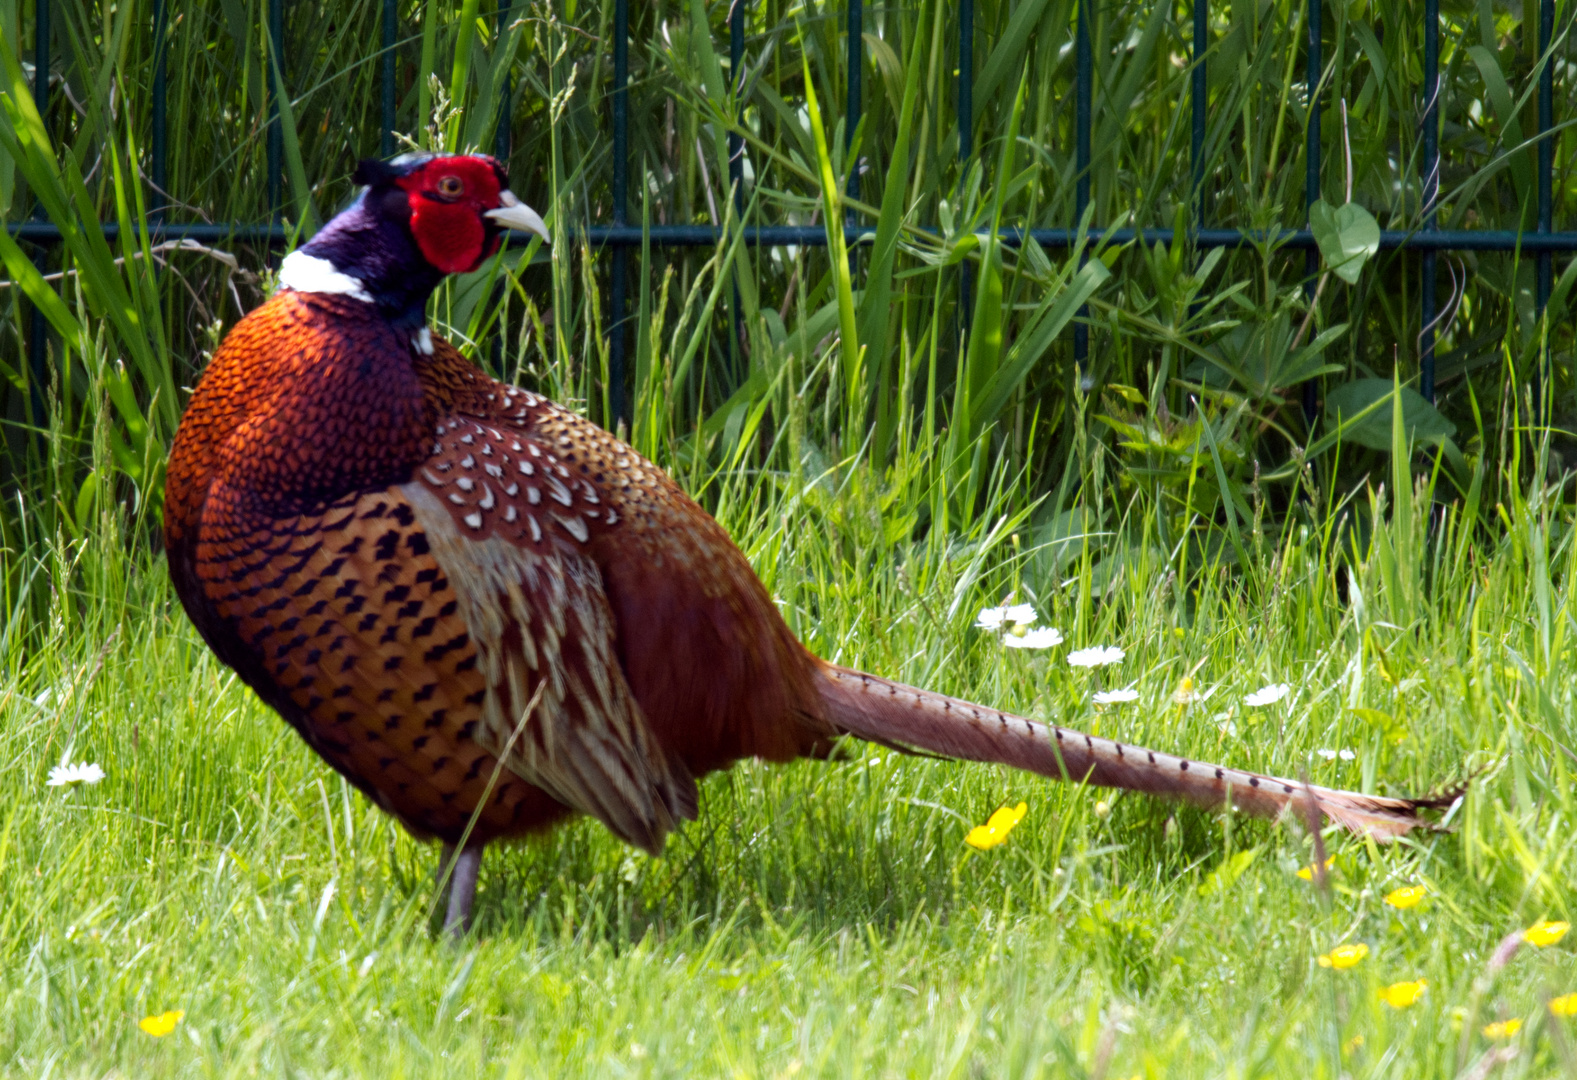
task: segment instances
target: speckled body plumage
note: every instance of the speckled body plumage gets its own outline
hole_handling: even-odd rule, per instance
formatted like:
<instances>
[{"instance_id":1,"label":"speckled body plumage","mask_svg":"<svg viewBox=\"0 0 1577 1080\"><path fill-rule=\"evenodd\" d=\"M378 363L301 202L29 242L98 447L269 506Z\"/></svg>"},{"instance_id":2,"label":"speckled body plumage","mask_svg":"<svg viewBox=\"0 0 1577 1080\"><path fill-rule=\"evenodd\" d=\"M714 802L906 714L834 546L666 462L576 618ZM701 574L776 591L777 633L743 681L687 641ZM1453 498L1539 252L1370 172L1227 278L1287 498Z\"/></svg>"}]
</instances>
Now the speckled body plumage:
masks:
<instances>
[{"instance_id":1,"label":"speckled body plumage","mask_svg":"<svg viewBox=\"0 0 1577 1080\"><path fill-rule=\"evenodd\" d=\"M178 590L208 642L335 767L418 834L457 842L489 781L496 789L472 836L477 842L524 833L556 820L570 807L596 813L630 841L654 848L675 820L694 814L694 777L748 755L781 761L807 751L832 734L815 716L812 666L727 535L656 467L604 432L536 395L497 383L440 341L432 357L419 354L357 301L282 291L233 330L192 398L172 455L167 500L167 547ZM599 725L611 715L618 737L606 753L669 794L636 825L580 790L575 802L559 780L526 763L537 738ZM493 768L540 671L554 680L506 769Z\"/></svg>"},{"instance_id":2,"label":"speckled body plumage","mask_svg":"<svg viewBox=\"0 0 1577 1080\"><path fill-rule=\"evenodd\" d=\"M417 835L459 846L448 923L464 925L482 847L581 812L595 816L622 838L655 853L679 821L697 814L696 778L748 756L777 761L825 751L839 734L1031 770L1046 776L1163 794L1273 816L1301 806L1384 840L1427 824L1415 811L1455 796L1410 800L1335 791L1126 746L827 664L802 648L728 535L662 471L614 437L538 395L496 382L425 328L420 305L443 273L475 266L498 245L498 222L546 234L540 219L504 188L501 167L489 158L417 158L360 167L366 193L285 264L280 291L231 330L189 402L168 463L165 539L175 590L208 644L334 768Z\"/></svg>"}]
</instances>

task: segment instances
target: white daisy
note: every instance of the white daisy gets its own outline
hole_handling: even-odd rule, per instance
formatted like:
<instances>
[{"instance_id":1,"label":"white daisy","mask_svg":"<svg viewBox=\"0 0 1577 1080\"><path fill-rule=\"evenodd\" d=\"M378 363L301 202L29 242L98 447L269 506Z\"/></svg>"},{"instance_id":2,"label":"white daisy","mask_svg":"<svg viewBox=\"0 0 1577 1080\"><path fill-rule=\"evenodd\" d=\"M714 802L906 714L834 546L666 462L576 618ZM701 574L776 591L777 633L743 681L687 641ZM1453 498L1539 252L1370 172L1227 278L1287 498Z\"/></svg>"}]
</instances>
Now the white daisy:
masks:
<instances>
[{"instance_id":1,"label":"white daisy","mask_svg":"<svg viewBox=\"0 0 1577 1080\"><path fill-rule=\"evenodd\" d=\"M1044 628L1027 629L1022 624L1003 636L1003 645L1009 648L1026 649L1041 649L1050 648L1062 643L1063 637L1057 629L1048 627Z\"/></svg>"},{"instance_id":2,"label":"white daisy","mask_svg":"<svg viewBox=\"0 0 1577 1080\"><path fill-rule=\"evenodd\" d=\"M1251 707L1262 707L1270 705L1284 698L1290 691L1289 684L1269 684L1250 694L1245 699L1245 703Z\"/></svg>"},{"instance_id":3,"label":"white daisy","mask_svg":"<svg viewBox=\"0 0 1577 1080\"><path fill-rule=\"evenodd\" d=\"M1120 647L1099 646L1070 652L1066 659L1071 666L1092 668L1120 662L1125 656L1125 652Z\"/></svg>"},{"instance_id":4,"label":"white daisy","mask_svg":"<svg viewBox=\"0 0 1577 1080\"><path fill-rule=\"evenodd\" d=\"M1025 627L1033 625L1037 617L1032 604L1018 604L986 608L981 610L975 624L976 628L991 630L1001 629L1006 624Z\"/></svg>"},{"instance_id":5,"label":"white daisy","mask_svg":"<svg viewBox=\"0 0 1577 1080\"><path fill-rule=\"evenodd\" d=\"M1355 760L1356 756L1355 752L1350 749L1345 749L1335 750L1322 748L1316 751L1317 754L1326 760L1333 760L1339 758L1345 761L1350 761Z\"/></svg>"},{"instance_id":6,"label":"white daisy","mask_svg":"<svg viewBox=\"0 0 1577 1080\"><path fill-rule=\"evenodd\" d=\"M1093 701L1097 704L1119 704L1131 702L1137 700L1140 696L1138 690L1131 688L1106 691L1099 691L1093 694Z\"/></svg>"},{"instance_id":7,"label":"white daisy","mask_svg":"<svg viewBox=\"0 0 1577 1080\"><path fill-rule=\"evenodd\" d=\"M95 784L101 781L106 775L103 769L97 764L68 764L51 767L46 786L57 787L79 783Z\"/></svg>"}]
</instances>

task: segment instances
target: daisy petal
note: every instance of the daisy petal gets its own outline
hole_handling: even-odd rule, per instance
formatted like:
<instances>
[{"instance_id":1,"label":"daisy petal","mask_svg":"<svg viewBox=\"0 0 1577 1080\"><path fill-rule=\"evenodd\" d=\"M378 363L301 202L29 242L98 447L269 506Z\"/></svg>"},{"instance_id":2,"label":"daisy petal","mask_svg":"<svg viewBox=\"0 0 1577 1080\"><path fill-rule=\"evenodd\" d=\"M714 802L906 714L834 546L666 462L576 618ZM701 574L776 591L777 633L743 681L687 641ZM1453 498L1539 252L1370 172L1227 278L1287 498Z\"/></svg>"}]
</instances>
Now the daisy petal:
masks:
<instances>
[{"instance_id":1,"label":"daisy petal","mask_svg":"<svg viewBox=\"0 0 1577 1080\"><path fill-rule=\"evenodd\" d=\"M106 773L98 764L66 764L51 767L45 786L58 787L79 783L96 784L105 778Z\"/></svg>"},{"instance_id":2,"label":"daisy petal","mask_svg":"<svg viewBox=\"0 0 1577 1080\"><path fill-rule=\"evenodd\" d=\"M981 610L974 625L978 629L994 630L1000 628L1006 620L1007 608L1003 607L989 607Z\"/></svg>"},{"instance_id":3,"label":"daisy petal","mask_svg":"<svg viewBox=\"0 0 1577 1080\"><path fill-rule=\"evenodd\" d=\"M1125 652L1119 647L1097 646L1071 652L1066 659L1071 666L1092 668L1120 662L1125 656Z\"/></svg>"},{"instance_id":4,"label":"daisy petal","mask_svg":"<svg viewBox=\"0 0 1577 1080\"><path fill-rule=\"evenodd\" d=\"M1050 648L1062 643L1063 637L1057 629L1048 627L1018 632L1011 632L1004 636L1003 643L1007 648L1026 649L1041 649Z\"/></svg>"},{"instance_id":5,"label":"daisy petal","mask_svg":"<svg viewBox=\"0 0 1577 1080\"><path fill-rule=\"evenodd\" d=\"M1004 612L1006 620L1017 625L1033 625L1038 617L1032 605L1026 603L1006 607Z\"/></svg>"},{"instance_id":6,"label":"daisy petal","mask_svg":"<svg viewBox=\"0 0 1577 1080\"><path fill-rule=\"evenodd\" d=\"M1281 684L1271 684L1263 687L1245 698L1245 704L1251 707L1264 707L1281 700L1290 692L1289 684Z\"/></svg>"}]
</instances>

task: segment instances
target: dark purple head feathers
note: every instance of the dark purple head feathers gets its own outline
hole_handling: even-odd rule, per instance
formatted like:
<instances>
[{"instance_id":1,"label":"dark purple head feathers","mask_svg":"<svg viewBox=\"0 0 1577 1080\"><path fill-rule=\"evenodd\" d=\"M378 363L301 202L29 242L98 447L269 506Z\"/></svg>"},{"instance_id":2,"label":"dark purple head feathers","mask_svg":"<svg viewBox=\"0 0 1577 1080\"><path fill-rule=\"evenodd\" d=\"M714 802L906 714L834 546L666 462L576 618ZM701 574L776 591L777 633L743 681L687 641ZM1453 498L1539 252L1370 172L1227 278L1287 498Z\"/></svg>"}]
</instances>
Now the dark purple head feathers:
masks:
<instances>
[{"instance_id":1,"label":"dark purple head feathers","mask_svg":"<svg viewBox=\"0 0 1577 1080\"><path fill-rule=\"evenodd\" d=\"M445 275L425 260L410 229L411 210L407 193L396 185L397 178L410 170L398 168L404 161L399 157L392 162L363 162L356 171L354 181L367 185L350 207L340 213L299 250L306 254L330 262L337 271L357 281L383 314L398 328L415 328L425 323L425 301Z\"/></svg>"},{"instance_id":2,"label":"dark purple head feathers","mask_svg":"<svg viewBox=\"0 0 1577 1080\"><path fill-rule=\"evenodd\" d=\"M526 229L548 239L547 229L540 217L509 191L503 167L493 158L480 155L405 154L389 161L363 160L352 178L365 187L354 203L284 262L280 284L300 291L336 293L374 304L395 327L413 329L425 323L425 300L446 274L472 271L499 249L506 228Z\"/></svg>"}]
</instances>

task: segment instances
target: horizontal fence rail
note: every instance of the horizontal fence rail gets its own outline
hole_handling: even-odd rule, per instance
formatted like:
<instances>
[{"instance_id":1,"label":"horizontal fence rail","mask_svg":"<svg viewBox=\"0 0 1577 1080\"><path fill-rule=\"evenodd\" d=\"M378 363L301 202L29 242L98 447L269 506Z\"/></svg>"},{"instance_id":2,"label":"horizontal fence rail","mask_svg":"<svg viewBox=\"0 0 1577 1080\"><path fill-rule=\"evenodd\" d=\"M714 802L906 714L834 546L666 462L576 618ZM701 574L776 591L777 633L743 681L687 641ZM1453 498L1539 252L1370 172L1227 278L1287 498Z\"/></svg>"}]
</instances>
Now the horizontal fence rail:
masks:
<instances>
[{"instance_id":1,"label":"horizontal fence rail","mask_svg":"<svg viewBox=\"0 0 1577 1080\"><path fill-rule=\"evenodd\" d=\"M1577 232L1527 233L1493 230L1381 230L1379 245L1382 250L1525 252L1533 253L1577 251ZM670 226L590 226L582 230L591 247L634 248L649 240L656 247L714 247L730 234L718 227L702 225ZM283 225L166 224L149 225L150 239L210 242L236 240L269 244L286 244L295 230ZM1279 230L1203 229L1189 232L1189 240L1204 248L1241 248L1273 245L1297 249L1317 249L1317 241L1310 230ZM828 234L821 226L742 226L737 227L742 240L748 246L825 246ZM1007 247L1021 246L1026 235L1044 248L1062 249L1074 246L1080 234L1075 229L1007 227L994 234ZM1124 227L1086 235L1092 245L1169 242L1175 237L1171 230ZM14 238L36 243L56 243L64 237L55 223L34 221L11 225L10 231ZM846 244L874 243L877 231L871 227L845 226L843 233ZM508 231L507 243L526 247L535 234ZM118 239L118 223L101 224L106 239ZM920 231L940 238L940 232L931 227ZM980 229L971 235L984 238L992 234Z\"/></svg>"},{"instance_id":2,"label":"horizontal fence rail","mask_svg":"<svg viewBox=\"0 0 1577 1080\"><path fill-rule=\"evenodd\" d=\"M1539 79L1537 89L1537 223L1535 231L1439 229L1436 215L1440 191L1439 2L1425 0L1422 24L1424 44L1422 151L1423 225L1414 231L1383 230L1380 248L1417 252L1421 263L1419 392L1434 400L1437 309L1434 284L1438 252L1527 252L1535 258L1535 311L1542 317L1550 299L1555 252L1577 252L1577 231L1555 231L1552 220L1555 134L1552 55L1556 0L1538 0ZM611 248L609 373L614 415L621 417L628 321L626 294L628 249L638 245L683 248L716 246L725 232L714 226L638 226L628 223L628 166L629 0L615 0L613 23L612 152L612 223L587 225L582 232L591 246ZM149 173L155 187L148 232L159 239L238 240L273 246L287 243L296 231L278 222L283 172L278 70L269 69L270 119L266 144L267 189L276 220L273 224L184 224L165 221L161 202L168 150L165 111L167 2L156 0L153 11L156 46ZM1198 0L1193 9L1189 100L1194 226L1187 239L1202 248L1278 245L1306 251L1307 292L1312 298L1320 264L1317 243L1311 230L1254 230L1211 228L1206 224L1204 160L1207 108L1208 0ZM1081 220L1090 201L1091 115L1094 89L1089 0L1078 0L1075 9L1075 220ZM960 161L967 166L973 158L974 3L958 0L957 117ZM844 120L847 150L862 116L863 0L847 0L845 28L849 77ZM381 152L394 153L397 0L382 0ZM822 226L738 226L745 244L759 246L824 246L829 240ZM50 0L35 0L35 105L44 116L49 96ZM1306 134L1305 215L1319 198L1322 152L1318 99L1310 103ZM728 14L730 71L736 100L743 91L745 0L731 0ZM1305 0L1307 25L1306 85L1321 86L1322 0ZM1077 242L1080 232L1072 228L1004 228L996 234L1007 245L1019 245L1027 235L1046 248L1069 248ZM1090 227L1086 236L1101 243L1170 241L1172 229ZM58 224L36 218L6 225L13 237L47 247L63 239ZM729 170L736 212L743 213L744 142L737 132L729 132ZM512 88L505 72L494 153L507 160ZM280 56L285 0L266 0L265 21L272 55ZM28 349L35 376L45 371L45 322L34 308ZM849 211L843 235L850 246L872 241L876 235ZM1074 325L1074 358L1083 367L1088 355L1088 327L1082 320ZM501 0L495 19L500 34L508 27L513 0ZM961 300L967 307L971 280L967 264L961 266ZM858 168L850 168L846 194L859 198ZM1313 415L1315 387L1305 386L1305 409ZM100 225L108 239L119 234L115 223ZM934 226L919 231L940 236Z\"/></svg>"}]
</instances>

